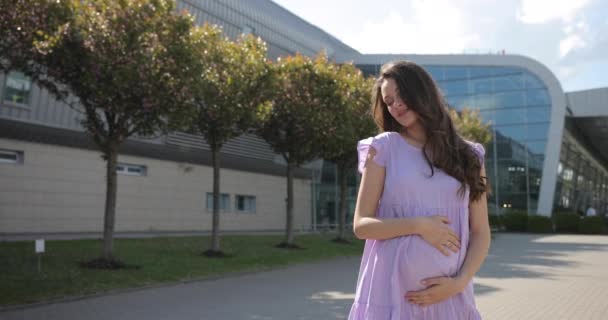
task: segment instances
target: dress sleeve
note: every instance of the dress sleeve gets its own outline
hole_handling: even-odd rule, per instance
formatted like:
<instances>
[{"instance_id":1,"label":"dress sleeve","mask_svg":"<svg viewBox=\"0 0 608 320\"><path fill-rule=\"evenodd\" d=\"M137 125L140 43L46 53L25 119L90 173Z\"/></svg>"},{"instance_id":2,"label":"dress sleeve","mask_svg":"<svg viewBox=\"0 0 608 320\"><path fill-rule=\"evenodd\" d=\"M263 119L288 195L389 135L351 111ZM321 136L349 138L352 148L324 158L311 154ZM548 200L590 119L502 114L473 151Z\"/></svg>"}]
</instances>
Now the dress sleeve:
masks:
<instances>
[{"instance_id":1,"label":"dress sleeve","mask_svg":"<svg viewBox=\"0 0 608 320\"><path fill-rule=\"evenodd\" d=\"M364 139L359 141L357 146L358 156L358 170L362 175L365 166L369 151L372 147L376 151L375 155L372 159L375 163L383 167L386 167L387 140L385 136L377 136Z\"/></svg>"},{"instance_id":2,"label":"dress sleeve","mask_svg":"<svg viewBox=\"0 0 608 320\"><path fill-rule=\"evenodd\" d=\"M474 142L469 142L474 152L477 156L482 166L483 166L485 157L485 149L482 144Z\"/></svg>"}]
</instances>

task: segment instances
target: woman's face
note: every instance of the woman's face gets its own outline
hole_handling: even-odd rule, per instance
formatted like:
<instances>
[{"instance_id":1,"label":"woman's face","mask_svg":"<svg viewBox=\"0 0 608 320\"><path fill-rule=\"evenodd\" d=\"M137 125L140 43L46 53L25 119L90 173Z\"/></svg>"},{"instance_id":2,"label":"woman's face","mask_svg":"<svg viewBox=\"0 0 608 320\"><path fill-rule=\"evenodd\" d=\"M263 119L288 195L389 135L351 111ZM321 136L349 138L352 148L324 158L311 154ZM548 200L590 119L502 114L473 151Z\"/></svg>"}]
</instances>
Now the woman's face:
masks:
<instances>
[{"instance_id":1,"label":"woman's face","mask_svg":"<svg viewBox=\"0 0 608 320\"><path fill-rule=\"evenodd\" d=\"M409 128L416 124L418 120L418 114L414 111L408 108L399 95L396 83L393 79L389 78L384 80L381 86L381 93L384 103L388 106L388 110L392 117L405 128Z\"/></svg>"}]
</instances>

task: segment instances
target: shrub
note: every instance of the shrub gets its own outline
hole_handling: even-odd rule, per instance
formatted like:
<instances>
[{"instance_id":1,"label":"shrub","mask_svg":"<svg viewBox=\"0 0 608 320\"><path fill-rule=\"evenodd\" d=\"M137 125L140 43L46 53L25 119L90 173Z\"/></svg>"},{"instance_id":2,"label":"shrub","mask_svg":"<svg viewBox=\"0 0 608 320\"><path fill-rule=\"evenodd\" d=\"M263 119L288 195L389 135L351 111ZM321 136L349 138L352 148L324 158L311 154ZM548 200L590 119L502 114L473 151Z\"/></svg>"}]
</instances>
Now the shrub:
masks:
<instances>
[{"instance_id":1,"label":"shrub","mask_svg":"<svg viewBox=\"0 0 608 320\"><path fill-rule=\"evenodd\" d=\"M500 216L496 214L489 214L489 222L491 229L493 229L500 230L502 227L502 223L500 219Z\"/></svg>"},{"instance_id":2,"label":"shrub","mask_svg":"<svg viewBox=\"0 0 608 320\"><path fill-rule=\"evenodd\" d=\"M593 216L589 217L585 217L579 221L579 227L578 232L586 234L603 234L605 230L604 222L602 217L598 216Z\"/></svg>"},{"instance_id":3,"label":"shrub","mask_svg":"<svg viewBox=\"0 0 608 320\"><path fill-rule=\"evenodd\" d=\"M578 214L571 212L556 212L554 215L555 228L556 232L561 232L574 233L578 232L581 218Z\"/></svg>"},{"instance_id":4,"label":"shrub","mask_svg":"<svg viewBox=\"0 0 608 320\"><path fill-rule=\"evenodd\" d=\"M535 215L528 216L527 229L528 232L537 233L553 233L553 223L551 219L547 216Z\"/></svg>"},{"instance_id":5,"label":"shrub","mask_svg":"<svg viewBox=\"0 0 608 320\"><path fill-rule=\"evenodd\" d=\"M527 228L528 216L527 212L518 210L513 210L504 214L500 219L502 223L507 231L518 232L525 232Z\"/></svg>"}]
</instances>

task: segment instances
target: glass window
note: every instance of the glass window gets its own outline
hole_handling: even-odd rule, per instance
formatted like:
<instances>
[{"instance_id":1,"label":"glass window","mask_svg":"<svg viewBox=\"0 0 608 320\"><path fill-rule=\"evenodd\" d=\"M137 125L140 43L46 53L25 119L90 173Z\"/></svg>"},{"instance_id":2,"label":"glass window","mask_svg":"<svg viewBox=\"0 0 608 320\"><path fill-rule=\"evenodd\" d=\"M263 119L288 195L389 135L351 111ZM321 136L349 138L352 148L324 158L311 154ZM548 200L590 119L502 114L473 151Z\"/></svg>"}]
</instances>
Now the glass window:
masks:
<instances>
[{"instance_id":1,"label":"glass window","mask_svg":"<svg viewBox=\"0 0 608 320\"><path fill-rule=\"evenodd\" d=\"M527 137L526 131L527 132L525 125L514 125L512 126L497 126L495 127L497 134L519 141L524 141Z\"/></svg>"},{"instance_id":2,"label":"glass window","mask_svg":"<svg viewBox=\"0 0 608 320\"><path fill-rule=\"evenodd\" d=\"M220 211L224 211L225 212L230 210L230 195L225 193L221 193L220 196ZM208 211L212 213L213 207L213 193L211 192L207 192L206 195L206 206Z\"/></svg>"},{"instance_id":3,"label":"glass window","mask_svg":"<svg viewBox=\"0 0 608 320\"><path fill-rule=\"evenodd\" d=\"M487 78L492 76L493 75L493 71L491 67L470 67L469 70L469 74L471 79L482 78Z\"/></svg>"},{"instance_id":4,"label":"glass window","mask_svg":"<svg viewBox=\"0 0 608 320\"><path fill-rule=\"evenodd\" d=\"M512 210L520 210L527 211L527 193L525 192L516 193L508 192L501 192L499 196L500 196L500 201L499 205L503 213Z\"/></svg>"},{"instance_id":5,"label":"glass window","mask_svg":"<svg viewBox=\"0 0 608 320\"><path fill-rule=\"evenodd\" d=\"M496 123L494 121L494 114L495 114L493 110L481 110L479 113L480 117L485 121L483 122L491 122L492 124Z\"/></svg>"},{"instance_id":6,"label":"glass window","mask_svg":"<svg viewBox=\"0 0 608 320\"><path fill-rule=\"evenodd\" d=\"M136 176L145 176L147 172L146 166L141 165L127 164L123 163L119 163L118 162L116 171L118 174Z\"/></svg>"},{"instance_id":7,"label":"glass window","mask_svg":"<svg viewBox=\"0 0 608 320\"><path fill-rule=\"evenodd\" d=\"M8 150L4 150L0 149L0 164L7 163L12 164L16 164L23 163L23 152L19 151Z\"/></svg>"},{"instance_id":8,"label":"glass window","mask_svg":"<svg viewBox=\"0 0 608 320\"><path fill-rule=\"evenodd\" d=\"M542 172L543 165L544 161L544 157L545 158L543 154L531 154L529 155L528 164L529 170L536 170L540 172Z\"/></svg>"},{"instance_id":9,"label":"glass window","mask_svg":"<svg viewBox=\"0 0 608 320\"><path fill-rule=\"evenodd\" d=\"M495 91L506 91L522 89L524 86L521 74L513 74L494 78L494 85Z\"/></svg>"},{"instance_id":10,"label":"glass window","mask_svg":"<svg viewBox=\"0 0 608 320\"><path fill-rule=\"evenodd\" d=\"M472 98L473 102L471 106L481 110L486 109L493 109L497 107L496 105L496 101L494 95L485 94L483 95L475 95L473 99Z\"/></svg>"},{"instance_id":11,"label":"glass window","mask_svg":"<svg viewBox=\"0 0 608 320\"><path fill-rule=\"evenodd\" d=\"M439 66L424 66L424 69L431 74L432 78L436 81L440 81L444 79L443 74L443 68Z\"/></svg>"},{"instance_id":12,"label":"glass window","mask_svg":"<svg viewBox=\"0 0 608 320\"><path fill-rule=\"evenodd\" d=\"M458 110L462 110L463 107L473 108L472 106L474 105L472 96L447 96L446 99L447 100L449 105L457 109Z\"/></svg>"},{"instance_id":13,"label":"glass window","mask_svg":"<svg viewBox=\"0 0 608 320\"><path fill-rule=\"evenodd\" d=\"M356 65L356 67L362 71L365 76L377 76L379 72L379 67L376 65Z\"/></svg>"},{"instance_id":14,"label":"glass window","mask_svg":"<svg viewBox=\"0 0 608 320\"><path fill-rule=\"evenodd\" d=\"M494 76L499 76L517 73L520 72L519 70L511 67L494 67L492 68Z\"/></svg>"},{"instance_id":15,"label":"glass window","mask_svg":"<svg viewBox=\"0 0 608 320\"><path fill-rule=\"evenodd\" d=\"M256 213L256 197L252 196L236 195L236 208L238 212Z\"/></svg>"},{"instance_id":16,"label":"glass window","mask_svg":"<svg viewBox=\"0 0 608 320\"><path fill-rule=\"evenodd\" d=\"M550 121L550 117L551 109L550 107L530 107L526 109L526 115L528 124L529 123L542 122L546 122Z\"/></svg>"},{"instance_id":17,"label":"glass window","mask_svg":"<svg viewBox=\"0 0 608 320\"><path fill-rule=\"evenodd\" d=\"M245 35L252 34L254 33L254 29L253 27L249 25L246 25L242 27L242 34Z\"/></svg>"},{"instance_id":18,"label":"glass window","mask_svg":"<svg viewBox=\"0 0 608 320\"><path fill-rule=\"evenodd\" d=\"M509 139L499 138L501 139L497 139L496 146L497 159L508 159L512 158L512 154L513 154L511 145L512 143Z\"/></svg>"},{"instance_id":19,"label":"glass window","mask_svg":"<svg viewBox=\"0 0 608 320\"><path fill-rule=\"evenodd\" d=\"M529 168L528 171L529 181L529 185L530 193L533 194L538 194L540 188L542 173L542 168Z\"/></svg>"},{"instance_id":20,"label":"glass window","mask_svg":"<svg viewBox=\"0 0 608 320\"><path fill-rule=\"evenodd\" d=\"M528 147L528 150L533 154L540 154L540 155L544 154L546 146L546 141L528 141L524 144Z\"/></svg>"},{"instance_id":21,"label":"glass window","mask_svg":"<svg viewBox=\"0 0 608 320\"><path fill-rule=\"evenodd\" d=\"M567 181L571 181L573 180L574 172L571 168L567 167L563 170L562 174L562 178Z\"/></svg>"},{"instance_id":22,"label":"glass window","mask_svg":"<svg viewBox=\"0 0 608 320\"><path fill-rule=\"evenodd\" d=\"M453 95L464 95L469 93L468 84L469 83L465 80L466 81L445 81L439 82L439 85L442 91L446 96Z\"/></svg>"},{"instance_id":23,"label":"glass window","mask_svg":"<svg viewBox=\"0 0 608 320\"><path fill-rule=\"evenodd\" d=\"M543 89L530 89L526 91L527 105L531 106L538 105L550 105L551 103L549 95L548 96L547 90Z\"/></svg>"},{"instance_id":24,"label":"glass window","mask_svg":"<svg viewBox=\"0 0 608 320\"><path fill-rule=\"evenodd\" d=\"M542 81L535 76L526 72L524 72L523 77L524 84L526 88L544 88L544 85Z\"/></svg>"},{"instance_id":25,"label":"glass window","mask_svg":"<svg viewBox=\"0 0 608 320\"><path fill-rule=\"evenodd\" d=\"M444 79L447 80L463 79L467 79L467 69L464 67L444 67Z\"/></svg>"},{"instance_id":26,"label":"glass window","mask_svg":"<svg viewBox=\"0 0 608 320\"><path fill-rule=\"evenodd\" d=\"M528 124L527 133L527 138L530 140L543 139L547 139L549 124L547 123L542 123L540 124Z\"/></svg>"},{"instance_id":27,"label":"glass window","mask_svg":"<svg viewBox=\"0 0 608 320\"><path fill-rule=\"evenodd\" d=\"M474 79L470 81L472 93L477 94L491 93L493 90L492 80L487 78L481 78L479 79Z\"/></svg>"},{"instance_id":28,"label":"glass window","mask_svg":"<svg viewBox=\"0 0 608 320\"><path fill-rule=\"evenodd\" d=\"M523 107L524 105L524 99L523 92L505 92L503 93L497 93L496 96L496 103L497 107Z\"/></svg>"},{"instance_id":29,"label":"glass window","mask_svg":"<svg viewBox=\"0 0 608 320\"><path fill-rule=\"evenodd\" d=\"M494 122L496 125L513 124L521 124L525 123L525 109L521 108L516 109L497 109L493 110L494 116Z\"/></svg>"},{"instance_id":30,"label":"glass window","mask_svg":"<svg viewBox=\"0 0 608 320\"><path fill-rule=\"evenodd\" d=\"M6 77L3 100L10 103L19 104L29 105L31 86L31 82L30 78L24 75L23 73L15 71L10 71Z\"/></svg>"}]
</instances>

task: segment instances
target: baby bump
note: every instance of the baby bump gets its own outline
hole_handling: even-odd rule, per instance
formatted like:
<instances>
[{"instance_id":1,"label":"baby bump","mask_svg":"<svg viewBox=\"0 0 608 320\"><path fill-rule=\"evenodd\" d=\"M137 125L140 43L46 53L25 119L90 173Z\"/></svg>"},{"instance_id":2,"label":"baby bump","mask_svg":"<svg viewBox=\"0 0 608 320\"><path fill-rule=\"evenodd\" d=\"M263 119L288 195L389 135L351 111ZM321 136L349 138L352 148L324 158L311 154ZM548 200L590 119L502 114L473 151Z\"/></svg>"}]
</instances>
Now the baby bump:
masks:
<instances>
[{"instance_id":1,"label":"baby bump","mask_svg":"<svg viewBox=\"0 0 608 320\"><path fill-rule=\"evenodd\" d=\"M404 290L420 290L426 287L419 282L425 279L436 277L449 276L455 275L459 268L459 253L451 251L449 256L444 255L440 250L431 245L418 235L413 235L400 238L402 242L398 257L396 274L397 278ZM459 250L466 250L464 247Z\"/></svg>"}]
</instances>

